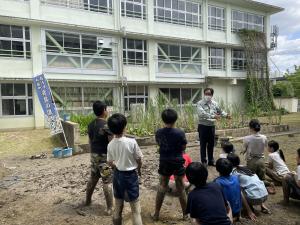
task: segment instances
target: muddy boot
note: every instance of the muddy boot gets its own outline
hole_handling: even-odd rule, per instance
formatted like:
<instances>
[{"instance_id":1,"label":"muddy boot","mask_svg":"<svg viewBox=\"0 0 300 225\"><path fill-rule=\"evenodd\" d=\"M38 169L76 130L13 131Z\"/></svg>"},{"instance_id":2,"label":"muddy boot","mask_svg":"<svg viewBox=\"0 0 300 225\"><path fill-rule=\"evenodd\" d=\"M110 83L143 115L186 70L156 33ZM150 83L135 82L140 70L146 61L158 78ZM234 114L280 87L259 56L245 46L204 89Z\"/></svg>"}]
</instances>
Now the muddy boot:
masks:
<instances>
[{"instance_id":1,"label":"muddy boot","mask_svg":"<svg viewBox=\"0 0 300 225\"><path fill-rule=\"evenodd\" d=\"M185 190L183 190L179 195L179 199L182 210L183 216L183 220L187 220L188 216L186 213L187 203L187 198Z\"/></svg>"},{"instance_id":2,"label":"muddy boot","mask_svg":"<svg viewBox=\"0 0 300 225\"><path fill-rule=\"evenodd\" d=\"M93 192L94 192L95 186L96 186L99 179L100 178L91 177L90 178L87 184L86 191L86 198L85 205L87 206L91 204L91 200Z\"/></svg>"},{"instance_id":3,"label":"muddy boot","mask_svg":"<svg viewBox=\"0 0 300 225\"><path fill-rule=\"evenodd\" d=\"M103 190L106 202L107 210L107 214L110 215L112 214L113 200L112 190L111 185L107 184L103 184Z\"/></svg>"},{"instance_id":4,"label":"muddy boot","mask_svg":"<svg viewBox=\"0 0 300 225\"><path fill-rule=\"evenodd\" d=\"M154 221L158 221L159 220L159 216L160 210L162 206L164 200L165 194L166 193L159 190L157 193L156 199L155 212L152 216L152 217Z\"/></svg>"},{"instance_id":5,"label":"muddy boot","mask_svg":"<svg viewBox=\"0 0 300 225\"><path fill-rule=\"evenodd\" d=\"M116 218L118 219L113 218L113 225L122 225L122 218Z\"/></svg>"},{"instance_id":6,"label":"muddy boot","mask_svg":"<svg viewBox=\"0 0 300 225\"><path fill-rule=\"evenodd\" d=\"M142 225L141 211L140 202L139 200L138 200L134 202L130 202L130 205L132 213L132 224L135 225Z\"/></svg>"}]
</instances>

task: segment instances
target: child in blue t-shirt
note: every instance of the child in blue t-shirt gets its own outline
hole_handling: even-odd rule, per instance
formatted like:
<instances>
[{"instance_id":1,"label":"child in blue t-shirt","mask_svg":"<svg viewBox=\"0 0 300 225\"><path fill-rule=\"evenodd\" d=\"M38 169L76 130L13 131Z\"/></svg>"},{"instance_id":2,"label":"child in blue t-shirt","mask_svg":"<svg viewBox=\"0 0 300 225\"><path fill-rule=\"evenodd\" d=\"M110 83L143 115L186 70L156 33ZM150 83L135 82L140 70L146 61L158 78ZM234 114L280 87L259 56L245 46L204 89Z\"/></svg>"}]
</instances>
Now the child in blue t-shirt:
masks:
<instances>
[{"instance_id":1,"label":"child in blue t-shirt","mask_svg":"<svg viewBox=\"0 0 300 225\"><path fill-rule=\"evenodd\" d=\"M240 185L238 177L234 175L230 175L233 169L232 163L227 159L221 158L217 160L216 165L216 170L220 173L220 177L216 178L215 182L219 184L222 188L223 193L226 199L230 204L232 211L233 217L235 221L238 221L239 219L242 206L242 202Z\"/></svg>"}]
</instances>

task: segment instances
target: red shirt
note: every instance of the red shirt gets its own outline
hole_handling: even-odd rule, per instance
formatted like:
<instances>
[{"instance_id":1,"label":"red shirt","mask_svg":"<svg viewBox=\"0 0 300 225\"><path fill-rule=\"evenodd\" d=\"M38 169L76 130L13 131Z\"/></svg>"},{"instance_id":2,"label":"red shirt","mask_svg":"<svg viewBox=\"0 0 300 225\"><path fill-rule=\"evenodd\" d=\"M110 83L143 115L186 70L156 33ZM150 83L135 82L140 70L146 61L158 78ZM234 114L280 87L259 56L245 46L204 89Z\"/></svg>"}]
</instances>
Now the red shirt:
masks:
<instances>
[{"instance_id":1,"label":"red shirt","mask_svg":"<svg viewBox=\"0 0 300 225\"><path fill-rule=\"evenodd\" d=\"M188 165L192 163L192 161L189 155L185 153L183 153L183 157L185 160L184 166L186 169ZM170 178L170 180L174 181L175 179L173 174ZM184 182L188 182L187 178L188 177L184 176Z\"/></svg>"}]
</instances>

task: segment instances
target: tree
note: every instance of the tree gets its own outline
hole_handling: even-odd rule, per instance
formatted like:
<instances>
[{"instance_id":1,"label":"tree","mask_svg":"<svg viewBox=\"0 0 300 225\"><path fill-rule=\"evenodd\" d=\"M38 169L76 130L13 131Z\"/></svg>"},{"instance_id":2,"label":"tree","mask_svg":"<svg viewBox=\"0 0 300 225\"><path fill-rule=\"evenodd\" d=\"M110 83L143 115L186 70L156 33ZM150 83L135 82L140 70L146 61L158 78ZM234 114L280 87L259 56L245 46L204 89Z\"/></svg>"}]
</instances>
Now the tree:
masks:
<instances>
[{"instance_id":1,"label":"tree","mask_svg":"<svg viewBox=\"0 0 300 225\"><path fill-rule=\"evenodd\" d=\"M286 72L285 76L289 82L291 82L292 85L294 89L295 96L298 98L300 98L300 66L295 65L295 72L292 72L292 73L289 71Z\"/></svg>"}]
</instances>

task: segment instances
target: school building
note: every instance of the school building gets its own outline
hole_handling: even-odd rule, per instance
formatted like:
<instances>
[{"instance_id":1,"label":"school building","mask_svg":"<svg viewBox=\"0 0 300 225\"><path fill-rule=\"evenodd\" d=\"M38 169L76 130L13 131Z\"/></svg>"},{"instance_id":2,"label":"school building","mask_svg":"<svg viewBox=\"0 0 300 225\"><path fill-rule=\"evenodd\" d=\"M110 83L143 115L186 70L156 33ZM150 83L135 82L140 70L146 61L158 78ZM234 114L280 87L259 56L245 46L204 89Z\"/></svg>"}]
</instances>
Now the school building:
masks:
<instances>
[{"instance_id":1,"label":"school building","mask_svg":"<svg viewBox=\"0 0 300 225\"><path fill-rule=\"evenodd\" d=\"M246 74L245 69L245 55L236 31L240 29L255 29L266 33L268 44L271 45L271 36L270 16L283 10L282 8L250 0L0 0L0 129L33 128L45 127L45 119L32 83L33 76L43 73L48 80L59 109L77 112L84 112L91 109L92 102L99 99L105 100L109 106L114 106L124 110L129 110L131 104L146 103L161 93L169 100L184 104L190 101L195 103L201 98L203 88L209 86L215 88L215 95L221 98L227 103L237 103L243 101Z\"/></svg>"}]
</instances>

